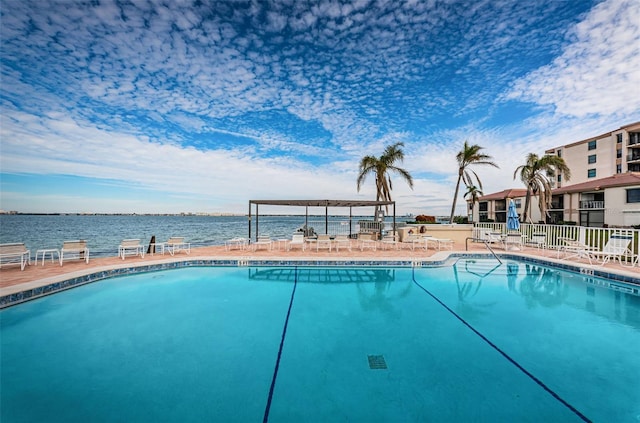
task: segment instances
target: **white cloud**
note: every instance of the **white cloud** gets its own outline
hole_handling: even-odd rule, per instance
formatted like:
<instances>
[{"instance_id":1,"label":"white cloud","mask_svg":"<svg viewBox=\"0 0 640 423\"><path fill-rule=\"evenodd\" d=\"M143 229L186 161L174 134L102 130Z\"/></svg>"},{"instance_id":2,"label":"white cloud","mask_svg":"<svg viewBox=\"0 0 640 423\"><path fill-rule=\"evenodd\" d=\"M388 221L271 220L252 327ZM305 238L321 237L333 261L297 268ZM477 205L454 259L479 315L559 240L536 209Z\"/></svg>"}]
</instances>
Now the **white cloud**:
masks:
<instances>
[{"instance_id":1,"label":"white cloud","mask_svg":"<svg viewBox=\"0 0 640 423\"><path fill-rule=\"evenodd\" d=\"M544 149L617 127L638 110L639 28L631 20L640 14L638 2L609 0L599 4L578 24L569 28L569 41L562 37L572 19L571 4L484 0L468 5L457 2L361 2L253 2L241 13L229 2L202 2L203 9L175 2L136 2L119 7L113 2L62 8L59 3L18 2L3 17L3 60L16 66L2 66L2 171L41 174L69 173L89 178L117 180L137 188L200 199L214 199L211 203L237 206L252 197L374 197L372 182L359 194L354 191L358 160L366 154L380 155L386 145L400 140L406 143L405 167L418 176L414 193L401 180L394 183L394 196L413 212L447 214L457 174L455 155L465 139L483 146L502 168L477 167L487 193L513 186L512 171L528 152L542 153ZM503 101L525 100L545 107L516 124L485 127ZM527 71L525 58L539 64L555 53L558 58L510 85L515 76ZM241 140L234 149L224 140ZM556 113L546 112L550 104Z\"/></svg>"},{"instance_id":2,"label":"white cloud","mask_svg":"<svg viewBox=\"0 0 640 423\"><path fill-rule=\"evenodd\" d=\"M534 102L541 105L552 105L557 114L583 118L594 114L609 115L624 115L639 112L640 80L640 27L637 20L640 15L640 2L629 0L607 0L594 7L583 20L570 31L572 42L563 49L563 53L550 64L532 72L516 82L507 98Z\"/></svg>"}]
</instances>

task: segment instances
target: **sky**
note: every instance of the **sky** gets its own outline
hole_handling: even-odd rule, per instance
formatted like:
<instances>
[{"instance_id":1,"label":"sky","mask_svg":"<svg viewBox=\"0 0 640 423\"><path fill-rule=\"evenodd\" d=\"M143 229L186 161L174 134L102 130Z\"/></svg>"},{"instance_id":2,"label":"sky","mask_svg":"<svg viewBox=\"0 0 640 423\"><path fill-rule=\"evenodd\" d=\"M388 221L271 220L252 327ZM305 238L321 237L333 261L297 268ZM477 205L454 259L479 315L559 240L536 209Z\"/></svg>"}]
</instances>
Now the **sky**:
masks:
<instances>
[{"instance_id":1,"label":"sky","mask_svg":"<svg viewBox=\"0 0 640 423\"><path fill-rule=\"evenodd\" d=\"M512 176L528 153L544 154L544 150L608 132L640 119L640 1L628 0L323 1L219 1L153 0L76 2L71 0L3 0L0 6L0 209L24 212L171 213L247 213L250 199L375 199L375 179L369 176L359 192L356 185L360 159L367 155L380 156L387 145L403 141L404 161L398 164L414 177L413 191L399 175L391 174L397 214L449 215L457 176L456 154L465 141L482 146L500 167L476 166L485 194L524 186ZM455 214L466 215L462 186Z\"/></svg>"}]
</instances>

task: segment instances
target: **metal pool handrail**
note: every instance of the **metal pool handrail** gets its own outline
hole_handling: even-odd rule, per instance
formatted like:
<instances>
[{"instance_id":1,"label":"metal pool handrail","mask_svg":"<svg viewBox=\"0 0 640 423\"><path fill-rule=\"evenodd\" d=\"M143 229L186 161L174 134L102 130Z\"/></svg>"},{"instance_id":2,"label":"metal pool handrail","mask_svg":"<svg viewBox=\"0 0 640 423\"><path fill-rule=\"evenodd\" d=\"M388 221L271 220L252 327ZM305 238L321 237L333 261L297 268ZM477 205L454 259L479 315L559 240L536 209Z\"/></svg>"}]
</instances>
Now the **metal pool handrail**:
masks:
<instances>
[{"instance_id":1,"label":"metal pool handrail","mask_svg":"<svg viewBox=\"0 0 640 423\"><path fill-rule=\"evenodd\" d=\"M465 250L468 251L468 242L469 240L473 240L475 242L482 242L492 254L500 263L500 264L504 264L503 263L490 246L486 240L479 238L471 237L467 237L465 240Z\"/></svg>"}]
</instances>

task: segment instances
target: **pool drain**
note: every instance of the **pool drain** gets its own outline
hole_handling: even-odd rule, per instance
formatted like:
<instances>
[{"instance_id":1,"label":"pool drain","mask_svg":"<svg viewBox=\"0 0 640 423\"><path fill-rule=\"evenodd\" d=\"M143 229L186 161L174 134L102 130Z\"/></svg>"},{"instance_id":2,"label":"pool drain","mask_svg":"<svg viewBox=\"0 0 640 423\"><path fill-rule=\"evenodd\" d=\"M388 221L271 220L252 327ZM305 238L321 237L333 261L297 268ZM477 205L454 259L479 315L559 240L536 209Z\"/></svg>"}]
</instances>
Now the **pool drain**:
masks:
<instances>
[{"instance_id":1,"label":"pool drain","mask_svg":"<svg viewBox=\"0 0 640 423\"><path fill-rule=\"evenodd\" d=\"M368 355L368 361L370 369L387 369L387 365L386 363L383 355Z\"/></svg>"}]
</instances>

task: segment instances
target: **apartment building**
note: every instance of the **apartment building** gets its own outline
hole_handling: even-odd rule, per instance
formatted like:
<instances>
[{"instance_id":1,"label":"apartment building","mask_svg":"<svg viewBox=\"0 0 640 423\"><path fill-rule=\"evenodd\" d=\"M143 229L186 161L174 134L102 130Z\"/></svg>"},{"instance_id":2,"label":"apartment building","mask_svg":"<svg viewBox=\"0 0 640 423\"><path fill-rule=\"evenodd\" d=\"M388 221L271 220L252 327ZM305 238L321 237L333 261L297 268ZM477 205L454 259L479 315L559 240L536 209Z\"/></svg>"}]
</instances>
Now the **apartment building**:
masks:
<instances>
[{"instance_id":1,"label":"apartment building","mask_svg":"<svg viewBox=\"0 0 640 423\"><path fill-rule=\"evenodd\" d=\"M557 174L552 197L552 203L545 217L540 216L537 197L532 197L530 212L532 222L545 221L550 224L570 221L582 226L603 227L626 227L640 225L640 121L606 133L580 141L546 150L545 153L561 156L571 171L571 178L568 182L562 173ZM483 196L475 206L469 205L469 213L472 221L489 221L502 222L506 221L506 211L511 198L523 207L526 193L524 189L511 189ZM522 211L518 209L520 216Z\"/></svg>"},{"instance_id":2,"label":"apartment building","mask_svg":"<svg viewBox=\"0 0 640 423\"><path fill-rule=\"evenodd\" d=\"M619 226L626 227L640 225L640 172L627 172L607 177L570 185L553 190L552 199L552 204L549 210L548 223L556 223L560 221L573 221L582 226L600 227L609 226Z\"/></svg>"},{"instance_id":3,"label":"apartment building","mask_svg":"<svg viewBox=\"0 0 640 423\"><path fill-rule=\"evenodd\" d=\"M523 215L526 196L526 189L507 189L502 191L482 196L475 205L468 201L468 213L470 221L479 222L492 222L505 223L507 219L507 212L510 201L513 200L519 216ZM530 198L531 206L530 221L536 223L542 220L540 215L537 197L533 196Z\"/></svg>"},{"instance_id":4,"label":"apartment building","mask_svg":"<svg viewBox=\"0 0 640 423\"><path fill-rule=\"evenodd\" d=\"M571 178L568 182L562 173L558 174L547 221L552 224L561 221L573 221L583 226L627 226L640 225L640 122L635 122L613 131L573 143L547 150L545 154L554 154L562 157L571 171Z\"/></svg>"},{"instance_id":5,"label":"apartment building","mask_svg":"<svg viewBox=\"0 0 640 423\"><path fill-rule=\"evenodd\" d=\"M562 173L557 174L556 187L560 188L568 184L572 185L607 177L628 172L640 172L640 121L622 127L617 130L566 145L546 150L545 153L562 157L571 171L571 178L568 182Z\"/></svg>"}]
</instances>

